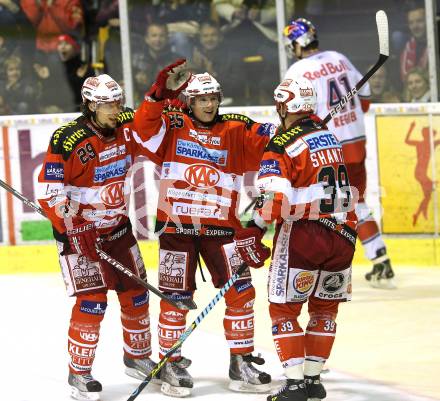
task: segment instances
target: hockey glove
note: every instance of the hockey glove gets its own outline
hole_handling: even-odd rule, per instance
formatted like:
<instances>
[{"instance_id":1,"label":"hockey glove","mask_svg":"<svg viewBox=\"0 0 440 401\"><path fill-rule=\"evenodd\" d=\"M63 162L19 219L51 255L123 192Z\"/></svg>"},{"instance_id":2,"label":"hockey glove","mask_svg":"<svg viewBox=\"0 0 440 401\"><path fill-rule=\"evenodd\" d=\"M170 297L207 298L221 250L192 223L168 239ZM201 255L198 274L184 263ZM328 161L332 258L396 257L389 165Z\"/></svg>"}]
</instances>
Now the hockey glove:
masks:
<instances>
[{"instance_id":1,"label":"hockey glove","mask_svg":"<svg viewBox=\"0 0 440 401\"><path fill-rule=\"evenodd\" d=\"M172 99L176 98L182 90L186 88L191 76L191 72L186 68L186 59L179 59L174 63L166 67L159 72L153 85L147 93L147 95L157 100Z\"/></svg>"},{"instance_id":2,"label":"hockey glove","mask_svg":"<svg viewBox=\"0 0 440 401\"><path fill-rule=\"evenodd\" d=\"M68 238L71 250L78 254L84 255L90 260L95 262L100 260L96 250L96 246L98 242L98 235L95 226L93 222L85 222L80 224L74 225L72 229L68 230L66 234Z\"/></svg>"},{"instance_id":3,"label":"hockey glove","mask_svg":"<svg viewBox=\"0 0 440 401\"><path fill-rule=\"evenodd\" d=\"M259 268L264 265L264 261L270 257L271 253L270 249L262 243L262 238L264 234L264 231L257 227L250 227L236 230L234 238L236 249L245 264L246 263L249 267Z\"/></svg>"},{"instance_id":4,"label":"hockey glove","mask_svg":"<svg viewBox=\"0 0 440 401\"><path fill-rule=\"evenodd\" d=\"M172 111L177 111L184 112L188 110L187 104L178 98L173 98L175 99L167 99L164 106L165 110Z\"/></svg>"}]
</instances>

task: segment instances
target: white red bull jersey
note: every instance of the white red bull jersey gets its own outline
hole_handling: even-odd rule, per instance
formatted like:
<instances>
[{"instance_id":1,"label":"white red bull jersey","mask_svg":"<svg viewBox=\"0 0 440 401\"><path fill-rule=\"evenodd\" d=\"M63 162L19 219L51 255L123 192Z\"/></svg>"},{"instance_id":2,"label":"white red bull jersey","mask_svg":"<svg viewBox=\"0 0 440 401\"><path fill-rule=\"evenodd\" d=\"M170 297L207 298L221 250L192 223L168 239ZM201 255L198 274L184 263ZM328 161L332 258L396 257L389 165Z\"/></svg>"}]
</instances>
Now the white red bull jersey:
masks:
<instances>
[{"instance_id":1,"label":"white red bull jersey","mask_svg":"<svg viewBox=\"0 0 440 401\"><path fill-rule=\"evenodd\" d=\"M313 84L317 93L317 108L315 114L324 119L330 111L330 109L336 106L340 100L363 76L344 55L335 51L322 51L294 63L288 70L284 78L291 79L298 76L302 76L310 80ZM365 129L363 111L361 104L361 100L367 100L370 96L370 88L367 82L359 91L357 96L350 100L343 110L328 123L329 130L335 134L342 145L361 140L365 140Z\"/></svg>"}]
</instances>

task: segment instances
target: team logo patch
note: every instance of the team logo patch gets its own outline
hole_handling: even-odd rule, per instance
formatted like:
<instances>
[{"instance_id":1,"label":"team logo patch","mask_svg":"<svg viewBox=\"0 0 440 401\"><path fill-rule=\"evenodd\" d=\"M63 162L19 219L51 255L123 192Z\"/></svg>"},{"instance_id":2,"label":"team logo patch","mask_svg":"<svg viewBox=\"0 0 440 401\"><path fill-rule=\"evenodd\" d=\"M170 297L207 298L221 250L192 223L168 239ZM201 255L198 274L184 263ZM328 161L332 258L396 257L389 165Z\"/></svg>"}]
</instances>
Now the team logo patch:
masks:
<instances>
[{"instance_id":1,"label":"team logo patch","mask_svg":"<svg viewBox=\"0 0 440 401\"><path fill-rule=\"evenodd\" d=\"M160 287L175 290L184 290L186 285L186 273L188 256L187 252L169 251L160 249L159 282Z\"/></svg>"},{"instance_id":2,"label":"team logo patch","mask_svg":"<svg viewBox=\"0 0 440 401\"><path fill-rule=\"evenodd\" d=\"M82 300L80 306L80 311L86 313L96 315L102 315L106 312L107 302L97 302Z\"/></svg>"},{"instance_id":3,"label":"team logo patch","mask_svg":"<svg viewBox=\"0 0 440 401\"><path fill-rule=\"evenodd\" d=\"M323 281L322 285L325 291L332 293L339 291L343 286L344 284L344 274L340 273L329 274Z\"/></svg>"},{"instance_id":4,"label":"team logo patch","mask_svg":"<svg viewBox=\"0 0 440 401\"><path fill-rule=\"evenodd\" d=\"M181 322L184 320L184 316L182 313L175 311L167 311L169 312L165 312L164 315L169 322Z\"/></svg>"},{"instance_id":5,"label":"team logo patch","mask_svg":"<svg viewBox=\"0 0 440 401\"><path fill-rule=\"evenodd\" d=\"M337 140L334 135L329 132L323 132L318 132L306 135L302 138L307 144L311 153L313 153L322 150L333 148L340 148L341 146Z\"/></svg>"},{"instance_id":6,"label":"team logo patch","mask_svg":"<svg viewBox=\"0 0 440 401\"><path fill-rule=\"evenodd\" d=\"M272 159L267 159L269 160L265 160L261 161L259 170L258 177L262 177L266 175L281 175L281 169L280 171L279 161Z\"/></svg>"},{"instance_id":7,"label":"team logo patch","mask_svg":"<svg viewBox=\"0 0 440 401\"><path fill-rule=\"evenodd\" d=\"M234 284L235 288L238 294L246 290L247 289L252 287L252 283L250 282L246 282L242 284Z\"/></svg>"},{"instance_id":8,"label":"team logo patch","mask_svg":"<svg viewBox=\"0 0 440 401\"><path fill-rule=\"evenodd\" d=\"M312 272L304 271L299 272L294 278L294 287L298 293L303 294L304 294L310 291L314 283L314 276Z\"/></svg>"},{"instance_id":9,"label":"team logo patch","mask_svg":"<svg viewBox=\"0 0 440 401\"><path fill-rule=\"evenodd\" d=\"M223 217L220 206L202 205L191 204L187 203L175 202L173 204L172 212L174 215L198 217L207 218L222 219Z\"/></svg>"},{"instance_id":10,"label":"team logo patch","mask_svg":"<svg viewBox=\"0 0 440 401\"><path fill-rule=\"evenodd\" d=\"M131 164L130 162L130 158L129 156L122 160L119 160L109 164L95 168L94 178L94 182L103 182L108 179L124 176L128 170Z\"/></svg>"},{"instance_id":11,"label":"team logo patch","mask_svg":"<svg viewBox=\"0 0 440 401\"><path fill-rule=\"evenodd\" d=\"M143 294L133 297L133 306L138 307L147 304L149 301L149 293L147 292L143 293Z\"/></svg>"},{"instance_id":12,"label":"team logo patch","mask_svg":"<svg viewBox=\"0 0 440 401\"><path fill-rule=\"evenodd\" d=\"M220 150L210 149L206 148L195 142L178 139L177 141L176 154L177 155L207 161L215 163L222 166L226 165L228 150Z\"/></svg>"},{"instance_id":13,"label":"team logo patch","mask_svg":"<svg viewBox=\"0 0 440 401\"><path fill-rule=\"evenodd\" d=\"M186 182L193 186L203 189L214 187L218 183L220 179L220 174L214 167L204 164L194 164L185 169L184 175Z\"/></svg>"},{"instance_id":14,"label":"team logo patch","mask_svg":"<svg viewBox=\"0 0 440 401\"><path fill-rule=\"evenodd\" d=\"M278 325L273 325L272 328L272 334L274 335L278 334L279 330Z\"/></svg>"},{"instance_id":15,"label":"team logo patch","mask_svg":"<svg viewBox=\"0 0 440 401\"><path fill-rule=\"evenodd\" d=\"M105 161L118 156L126 153L126 145L124 144L119 146L115 146L111 148L99 153L99 160L100 162Z\"/></svg>"},{"instance_id":16,"label":"team logo patch","mask_svg":"<svg viewBox=\"0 0 440 401\"><path fill-rule=\"evenodd\" d=\"M115 207L120 206L125 202L124 195L124 181L120 181L105 185L100 192L100 198L105 205Z\"/></svg>"},{"instance_id":17,"label":"team logo patch","mask_svg":"<svg viewBox=\"0 0 440 401\"><path fill-rule=\"evenodd\" d=\"M52 181L56 181L63 180L64 178L64 167L63 163L48 162L45 164L44 175L44 179L47 180Z\"/></svg>"},{"instance_id":18,"label":"team logo patch","mask_svg":"<svg viewBox=\"0 0 440 401\"><path fill-rule=\"evenodd\" d=\"M289 157L296 157L308 148L308 147L304 141L300 138L292 144L286 147L285 150Z\"/></svg>"}]
</instances>

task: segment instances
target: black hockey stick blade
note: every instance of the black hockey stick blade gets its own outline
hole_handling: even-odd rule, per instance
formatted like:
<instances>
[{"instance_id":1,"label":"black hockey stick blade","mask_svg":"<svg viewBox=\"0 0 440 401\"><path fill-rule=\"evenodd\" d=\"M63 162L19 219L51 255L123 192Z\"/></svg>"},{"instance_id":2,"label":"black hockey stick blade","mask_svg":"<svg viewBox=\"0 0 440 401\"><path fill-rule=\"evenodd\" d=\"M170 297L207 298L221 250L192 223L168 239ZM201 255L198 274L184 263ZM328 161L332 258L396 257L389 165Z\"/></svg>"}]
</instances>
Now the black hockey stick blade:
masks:
<instances>
[{"instance_id":1,"label":"black hockey stick blade","mask_svg":"<svg viewBox=\"0 0 440 401\"><path fill-rule=\"evenodd\" d=\"M389 56L389 39L388 20L385 11L379 10L376 14L376 20L379 42L379 57L376 63L362 78L340 101L335 107L331 109L329 114L323 119L323 123L326 124L338 113L342 110L349 101L357 94L360 89L382 65L385 63Z\"/></svg>"},{"instance_id":2,"label":"black hockey stick blade","mask_svg":"<svg viewBox=\"0 0 440 401\"><path fill-rule=\"evenodd\" d=\"M192 299L175 301L171 299L151 285L135 275L128 269L99 248L96 249L102 259L106 260L106 261L117 269L124 273L135 281L140 285L149 290L170 304L179 309L188 310L197 309L197 306ZM7 183L0 179L0 186L23 202L25 204L44 217L47 217L43 209L10 186Z\"/></svg>"}]
</instances>

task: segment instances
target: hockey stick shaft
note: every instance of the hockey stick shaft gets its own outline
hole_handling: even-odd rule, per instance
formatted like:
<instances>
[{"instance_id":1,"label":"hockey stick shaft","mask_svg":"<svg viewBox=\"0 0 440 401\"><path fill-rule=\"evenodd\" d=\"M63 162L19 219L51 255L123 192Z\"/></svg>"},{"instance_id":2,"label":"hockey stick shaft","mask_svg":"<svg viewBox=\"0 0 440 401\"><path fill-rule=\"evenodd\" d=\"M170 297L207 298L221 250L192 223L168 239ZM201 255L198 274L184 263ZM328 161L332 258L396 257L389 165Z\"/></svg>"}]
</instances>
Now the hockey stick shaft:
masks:
<instances>
[{"instance_id":1,"label":"hockey stick shaft","mask_svg":"<svg viewBox=\"0 0 440 401\"><path fill-rule=\"evenodd\" d=\"M179 309L195 309L195 307L191 305L188 305L181 301L175 301L171 299L149 284L134 274L127 268L119 262L102 250L96 247L96 249L100 257L114 267L135 281L140 285L149 290L162 299L173 306ZM15 196L28 206L41 215L47 218L47 216L41 207L36 204L28 199L19 192L0 179L0 186L2 187Z\"/></svg>"},{"instance_id":2,"label":"hockey stick shaft","mask_svg":"<svg viewBox=\"0 0 440 401\"><path fill-rule=\"evenodd\" d=\"M327 116L323 119L323 123L326 124L338 113L342 110L345 106L358 92L362 87L381 66L385 63L389 56L388 22L386 13L382 10L381 10L376 13L376 19L379 41L380 54L377 62L347 94L343 97L341 99L335 107L331 109Z\"/></svg>"},{"instance_id":3,"label":"hockey stick shaft","mask_svg":"<svg viewBox=\"0 0 440 401\"><path fill-rule=\"evenodd\" d=\"M187 329L183 332L179 338L148 375L130 396L126 401L134 401L140 393L148 384L151 381L152 377L158 374L163 366L169 359L175 351L177 349L181 347L183 343L220 300L222 299L225 294L245 270L247 266L246 264L242 264L237 270L236 272L220 290L205 308L196 318Z\"/></svg>"}]
</instances>

